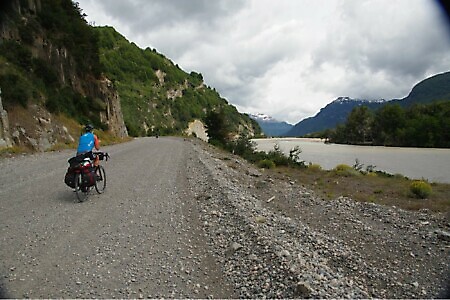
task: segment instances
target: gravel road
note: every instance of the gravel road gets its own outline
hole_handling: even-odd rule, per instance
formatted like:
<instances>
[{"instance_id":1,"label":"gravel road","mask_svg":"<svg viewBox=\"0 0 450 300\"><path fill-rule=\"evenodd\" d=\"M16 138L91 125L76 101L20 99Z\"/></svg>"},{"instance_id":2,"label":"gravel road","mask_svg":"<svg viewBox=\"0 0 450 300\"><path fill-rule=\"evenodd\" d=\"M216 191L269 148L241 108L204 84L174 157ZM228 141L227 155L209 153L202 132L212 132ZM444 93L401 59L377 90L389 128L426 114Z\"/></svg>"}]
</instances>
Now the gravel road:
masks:
<instances>
[{"instance_id":1,"label":"gravel road","mask_svg":"<svg viewBox=\"0 0 450 300\"><path fill-rule=\"evenodd\" d=\"M76 203L74 193L62 182L71 151L38 154L2 159L0 165L0 296L12 298L315 298L425 298L448 297L450 227L448 215L438 215L427 212L409 212L394 208L358 203L342 197L330 202L319 198L311 191L281 175L257 169L239 158L217 150L199 141L176 138L141 138L122 144L102 148L111 154L111 160L104 163L108 180L107 190L101 195L92 195L86 203Z\"/></svg>"},{"instance_id":2,"label":"gravel road","mask_svg":"<svg viewBox=\"0 0 450 300\"><path fill-rule=\"evenodd\" d=\"M0 284L2 296L14 298L167 298L219 297L223 298L236 296L223 277L220 267L208 252L198 224L198 211L187 183L187 162L195 153L189 142L173 138L146 138L101 149L110 153L111 159L104 163L107 174L107 190L101 195L94 194L85 203L75 203L76 195L64 184L63 179L72 151L39 154L0 161L0 244Z\"/></svg>"}]
</instances>

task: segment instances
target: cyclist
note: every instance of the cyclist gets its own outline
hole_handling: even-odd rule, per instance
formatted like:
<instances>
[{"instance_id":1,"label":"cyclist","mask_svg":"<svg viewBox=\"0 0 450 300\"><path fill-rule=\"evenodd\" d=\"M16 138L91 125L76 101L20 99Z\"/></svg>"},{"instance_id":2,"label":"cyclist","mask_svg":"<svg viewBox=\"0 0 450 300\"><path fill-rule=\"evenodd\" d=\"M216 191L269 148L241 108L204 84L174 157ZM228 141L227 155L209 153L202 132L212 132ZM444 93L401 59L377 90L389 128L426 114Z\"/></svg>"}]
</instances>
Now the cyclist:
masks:
<instances>
[{"instance_id":1,"label":"cyclist","mask_svg":"<svg viewBox=\"0 0 450 300\"><path fill-rule=\"evenodd\" d=\"M94 149L99 150L100 149L99 140L98 138L93 132L94 127L90 124L89 124L84 127L85 133L80 136L80 138L77 150L77 156L80 155L84 154L85 156L90 158L94 160L94 166L98 166L99 162L99 158L98 157L93 155L92 150Z\"/></svg>"}]
</instances>

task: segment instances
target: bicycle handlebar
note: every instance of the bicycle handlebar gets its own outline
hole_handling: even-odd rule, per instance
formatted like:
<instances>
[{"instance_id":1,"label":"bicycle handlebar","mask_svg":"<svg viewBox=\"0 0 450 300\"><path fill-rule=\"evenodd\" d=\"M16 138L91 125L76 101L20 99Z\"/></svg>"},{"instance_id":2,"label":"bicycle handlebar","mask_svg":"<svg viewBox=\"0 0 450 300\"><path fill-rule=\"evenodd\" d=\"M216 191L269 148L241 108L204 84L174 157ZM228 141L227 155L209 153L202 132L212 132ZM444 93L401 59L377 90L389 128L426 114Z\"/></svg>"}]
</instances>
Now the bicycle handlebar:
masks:
<instances>
[{"instance_id":1,"label":"bicycle handlebar","mask_svg":"<svg viewBox=\"0 0 450 300\"><path fill-rule=\"evenodd\" d=\"M103 160L104 157L107 162L110 157L109 153L105 152L92 152L94 155L99 156L100 160Z\"/></svg>"}]
</instances>

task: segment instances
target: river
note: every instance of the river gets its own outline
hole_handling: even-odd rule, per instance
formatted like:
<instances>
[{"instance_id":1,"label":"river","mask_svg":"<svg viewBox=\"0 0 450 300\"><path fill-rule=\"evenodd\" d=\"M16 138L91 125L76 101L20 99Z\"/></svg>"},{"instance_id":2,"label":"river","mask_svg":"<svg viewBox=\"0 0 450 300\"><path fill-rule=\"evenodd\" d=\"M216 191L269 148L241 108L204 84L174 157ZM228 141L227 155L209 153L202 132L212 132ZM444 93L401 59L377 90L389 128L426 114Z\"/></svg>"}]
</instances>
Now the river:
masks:
<instances>
[{"instance_id":1,"label":"river","mask_svg":"<svg viewBox=\"0 0 450 300\"><path fill-rule=\"evenodd\" d=\"M291 138L275 138L271 139L256 139L252 140L257 144L256 149L262 151L269 151L274 149L275 144L278 144L283 152L288 154L290 150L298 145L302 151L300 158L307 163L311 162L321 165L323 169L329 170L340 164L346 164L351 166L355 164L356 158L363 165L363 169L370 165L375 166L375 170L384 171L391 174L401 174L412 179L426 179L432 182L450 183L450 149L422 148L386 147L378 146L361 146L330 144L326 144L317 139Z\"/></svg>"}]
</instances>

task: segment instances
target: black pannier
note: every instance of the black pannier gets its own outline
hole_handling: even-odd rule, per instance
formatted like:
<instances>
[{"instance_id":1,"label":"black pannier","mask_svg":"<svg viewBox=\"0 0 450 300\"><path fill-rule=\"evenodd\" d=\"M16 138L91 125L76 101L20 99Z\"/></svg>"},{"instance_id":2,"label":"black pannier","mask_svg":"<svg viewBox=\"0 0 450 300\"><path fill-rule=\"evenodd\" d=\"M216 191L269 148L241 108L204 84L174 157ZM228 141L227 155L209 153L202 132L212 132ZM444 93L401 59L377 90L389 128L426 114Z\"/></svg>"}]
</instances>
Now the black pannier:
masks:
<instances>
[{"instance_id":1,"label":"black pannier","mask_svg":"<svg viewBox=\"0 0 450 300\"><path fill-rule=\"evenodd\" d=\"M64 181L70 188L75 188L75 183L76 171L81 172L82 180L82 186L89 187L95 185L96 177L95 168L91 166L82 167L81 165L85 158L92 156L88 154L83 154L73 157L68 160L70 166L67 170Z\"/></svg>"},{"instance_id":2,"label":"black pannier","mask_svg":"<svg viewBox=\"0 0 450 300\"><path fill-rule=\"evenodd\" d=\"M81 172L82 180L82 186L85 187L89 187L95 185L96 178L95 169L96 168L90 167L86 167L88 168L83 168ZM65 179L64 181L69 187L74 188L75 188L75 183L76 173L74 169L75 168L69 167L65 175Z\"/></svg>"},{"instance_id":3,"label":"black pannier","mask_svg":"<svg viewBox=\"0 0 450 300\"><path fill-rule=\"evenodd\" d=\"M67 185L72 188L75 188L75 178L76 174L73 170L73 169L69 167L65 175L65 179L64 181L66 184Z\"/></svg>"}]
</instances>

